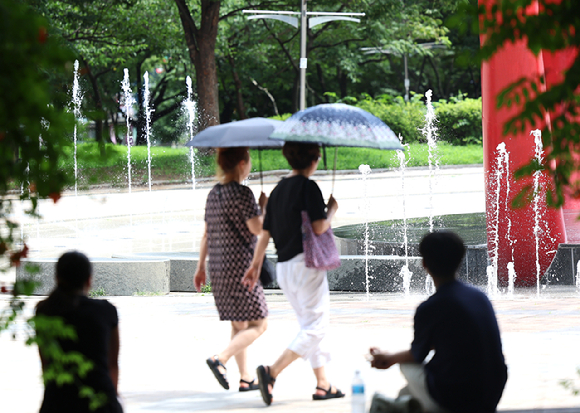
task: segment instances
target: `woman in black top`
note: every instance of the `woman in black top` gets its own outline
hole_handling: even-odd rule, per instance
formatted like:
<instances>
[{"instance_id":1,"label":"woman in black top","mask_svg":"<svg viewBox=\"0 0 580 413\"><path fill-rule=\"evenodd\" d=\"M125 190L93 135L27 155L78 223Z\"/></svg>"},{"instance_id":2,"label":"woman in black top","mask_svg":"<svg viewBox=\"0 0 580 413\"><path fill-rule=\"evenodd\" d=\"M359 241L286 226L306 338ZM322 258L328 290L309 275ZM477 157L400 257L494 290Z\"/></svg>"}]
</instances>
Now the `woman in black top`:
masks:
<instances>
[{"instance_id":1,"label":"woman in black top","mask_svg":"<svg viewBox=\"0 0 580 413\"><path fill-rule=\"evenodd\" d=\"M57 286L47 299L37 304L36 311L37 316L61 317L65 324L74 327L77 336L76 340L59 339L58 342L65 353L78 352L94 364L92 368L83 379L75 375L73 384L58 385L53 379L46 383L43 402L39 413L120 413L122 409L117 399L119 339L118 318L116 308L106 300L98 300L87 297L92 281L92 266L88 258L80 252L73 251L62 254L56 265L56 278ZM79 395L80 386L89 386L94 392L105 395L104 405L96 410L90 410L88 399ZM43 373L54 363L48 354L44 354L42 344L39 348ZM42 331L36 331L42 341Z\"/></svg>"},{"instance_id":2,"label":"woman in black top","mask_svg":"<svg viewBox=\"0 0 580 413\"><path fill-rule=\"evenodd\" d=\"M277 281L295 311L301 329L297 336L273 365L257 367L263 401L268 405L272 403L272 388L277 375L294 361L301 357L311 363L317 382L316 391L313 395L313 400L321 400L344 397L343 393L328 382L325 372L325 365L331 358L325 347L323 339L329 324L330 299L326 271L305 267L302 240L302 224L301 211L307 211L315 234L322 234L330 228L331 220L338 207L336 200L331 196L326 206L317 184L308 178L316 171L320 157L319 145L287 142L284 146L283 153L292 168L290 175L280 181L269 197L262 233L258 242L250 268L246 272L244 279L245 285L252 289L258 278L262 256L272 235L278 253L277 273Z\"/></svg>"}]
</instances>

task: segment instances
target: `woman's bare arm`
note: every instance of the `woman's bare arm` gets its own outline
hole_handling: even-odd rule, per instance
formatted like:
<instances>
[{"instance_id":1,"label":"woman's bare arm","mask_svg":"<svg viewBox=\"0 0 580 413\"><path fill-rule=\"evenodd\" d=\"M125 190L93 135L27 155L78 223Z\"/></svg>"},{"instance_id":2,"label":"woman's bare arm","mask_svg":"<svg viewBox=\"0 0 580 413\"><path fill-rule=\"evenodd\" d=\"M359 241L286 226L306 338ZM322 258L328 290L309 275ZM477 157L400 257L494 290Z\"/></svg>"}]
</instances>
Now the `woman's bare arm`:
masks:
<instances>
[{"instance_id":1,"label":"woman's bare arm","mask_svg":"<svg viewBox=\"0 0 580 413\"><path fill-rule=\"evenodd\" d=\"M199 293L201 290L201 286L206 284L206 268L207 246L207 223L204 228L204 232L201 239L200 244L200 248L199 259L197 265L196 271L193 279L195 288Z\"/></svg>"},{"instance_id":2,"label":"woman's bare arm","mask_svg":"<svg viewBox=\"0 0 580 413\"><path fill-rule=\"evenodd\" d=\"M338 208L337 200L331 195L328 202L327 209L327 218L318 220L312 222L312 227L315 234L319 235L327 231L331 226L331 221L335 214Z\"/></svg>"},{"instance_id":3,"label":"woman's bare arm","mask_svg":"<svg viewBox=\"0 0 580 413\"><path fill-rule=\"evenodd\" d=\"M247 225L250 232L254 235L260 235L260 234L262 230L263 221L263 217L262 215L258 215L246 221L246 225Z\"/></svg>"},{"instance_id":4,"label":"woman's bare arm","mask_svg":"<svg viewBox=\"0 0 580 413\"><path fill-rule=\"evenodd\" d=\"M261 192L258 203L260 208L260 214L246 221L248 228L253 235L260 235L262 231L263 221L264 212L268 201L268 197L262 192Z\"/></svg>"}]
</instances>

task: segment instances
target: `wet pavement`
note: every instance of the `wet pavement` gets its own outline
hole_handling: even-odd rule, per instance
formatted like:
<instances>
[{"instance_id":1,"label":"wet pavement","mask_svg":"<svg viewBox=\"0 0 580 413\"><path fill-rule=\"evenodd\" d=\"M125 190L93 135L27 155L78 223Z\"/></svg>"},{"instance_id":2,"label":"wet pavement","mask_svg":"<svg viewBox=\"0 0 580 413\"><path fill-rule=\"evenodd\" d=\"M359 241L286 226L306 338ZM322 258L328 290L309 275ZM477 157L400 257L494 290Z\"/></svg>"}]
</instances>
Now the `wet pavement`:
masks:
<instances>
[{"instance_id":1,"label":"wet pavement","mask_svg":"<svg viewBox=\"0 0 580 413\"><path fill-rule=\"evenodd\" d=\"M258 392L241 393L237 391L238 372L233 359L227 365L232 391L222 390L205 363L205 359L226 346L230 332L227 322L219 322L211 294L173 293L167 296L143 297L108 297L119 309L121 340L119 389L124 400L126 412L254 411L265 407ZM509 378L499 410L563 408L580 408L580 396L574 396L559 383L570 378L580 387L580 377L575 371L580 365L580 295L574 288L561 288L553 291L543 291L538 299L535 290L526 291L518 290L514 298L498 297L492 300L501 328L504 352L509 369ZM346 399L317 402L310 400L316 384L309 364L299 359L278 377L270 410L280 412L350 412L349 386L356 369L361 369L369 399L376 390L394 397L404 381L397 367L381 372L370 368L364 357L371 345L395 351L406 349L412 339L412 324L414 309L426 296L413 296L406 298L396 294L374 294L367 299L366 294L336 293L331 298L331 325L327 338L333 358L327 369L329 380L347 393ZM0 336L0 353L3 357L0 373L0 407L3 412L24 413L37 411L42 395L40 365L36 349L24 346L25 331L21 322L16 329L16 341L7 334ZM279 292L270 291L267 296L270 313L268 331L249 348L248 361L250 366L272 363L297 332L298 327L289 304ZM29 299L28 311L39 298Z\"/></svg>"},{"instance_id":2,"label":"wet pavement","mask_svg":"<svg viewBox=\"0 0 580 413\"><path fill-rule=\"evenodd\" d=\"M219 322L211 294L173 293L165 296L108 297L119 309L121 342L119 387L127 412L253 411L264 407L258 392L238 393L237 388L238 373L233 359L228 365L230 382L234 390L226 391L221 388L205 364L205 359L226 346L230 333L227 322ZM201 234L204 204L211 182L200 182L194 192L190 186L155 186L152 193L136 188L130 195L123 191L97 190L77 196L66 194L56 206L44 201L40 205L43 220L22 220L32 257L54 257L71 248L78 248L94 257L108 257L113 253L193 251ZM572 409L580 411L580 396L574 396L560 382L571 378L580 389L580 375L575 371L580 365L580 294L575 287L543 288L538 296L535 289L517 289L514 297L501 296L491 298L499 321L509 373L508 383L499 410L538 409ZM347 393L356 368L362 371L369 399L376 390L394 397L404 382L398 368L382 371L371 370L364 357L371 345L395 351L408 348L411 339L414 309L426 296L404 297L400 294L373 294L333 293L331 301L331 326L327 337L334 358L327 368L330 381ZM411 168L405 173L406 217L421 216L485 211L483 171L480 166L442 168L430 195L426 168ZM364 182L357 173L338 173L334 189L340 207L332 226L403 217L401 180L398 171L374 171ZM38 412L42 394L39 359L35 348L25 346L26 328L22 320L14 327L15 339L9 334L0 334L0 411L12 413ZM350 412L350 398L320 402L310 400L316 383L308 363L298 360L277 379L271 411L286 412ZM270 313L268 331L249 348L249 366L272 363L296 334L298 327L291 308L279 291L268 291ZM331 194L332 180L328 174L320 173L315 176L326 199ZM264 191L269 193L279 178L279 174L265 178ZM30 314L39 297L27 299L26 314ZM250 186L257 195L260 190L259 180L250 179ZM0 275L0 283L12 281L13 274ZM5 308L7 297L0 295L0 308Z\"/></svg>"},{"instance_id":3,"label":"wet pavement","mask_svg":"<svg viewBox=\"0 0 580 413\"><path fill-rule=\"evenodd\" d=\"M185 252L198 251L199 241L203 228L203 215L207 194L215 183L214 179L197 180L195 191L191 185L157 184L150 193L145 186L133 187L130 194L126 188L94 188L89 192L79 192L78 197L67 191L56 205L50 199L38 201L41 219L27 217L22 212L28 205L15 202L12 219L21 224L22 233L30 249L29 258L57 257L69 249L78 249L93 258L100 257L110 258L114 254L127 254L147 252ZM333 227L375 221L447 214L485 212L483 169L481 165L442 168L430 184L428 168L407 168L404 177L404 189L400 171L391 170L372 171L363 182L361 173L349 171L338 172L333 186L331 173L319 170L314 176L327 200L333 188L340 207L333 221ZM264 175L263 191L268 195L287 170ZM257 197L261 190L259 178L255 173L247 182ZM14 279L14 273L0 274L0 284ZM403 192L406 197L403 203Z\"/></svg>"}]
</instances>

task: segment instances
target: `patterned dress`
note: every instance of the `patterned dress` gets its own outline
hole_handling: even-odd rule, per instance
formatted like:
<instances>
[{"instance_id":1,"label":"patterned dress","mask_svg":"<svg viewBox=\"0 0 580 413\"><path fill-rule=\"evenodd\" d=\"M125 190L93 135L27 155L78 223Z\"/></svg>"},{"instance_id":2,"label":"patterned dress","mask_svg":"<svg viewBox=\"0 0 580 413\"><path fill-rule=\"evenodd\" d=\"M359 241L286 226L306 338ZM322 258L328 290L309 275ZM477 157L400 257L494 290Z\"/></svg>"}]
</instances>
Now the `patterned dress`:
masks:
<instances>
[{"instance_id":1,"label":"patterned dress","mask_svg":"<svg viewBox=\"0 0 580 413\"><path fill-rule=\"evenodd\" d=\"M268 311L262 286L258 281L252 293L240 283L252 259L257 237L249 231L246 221L258 215L258 208L252 192L249 188L233 181L225 185L217 184L208 195L205 211L205 221L207 226L208 270L216 306L221 320L240 321L248 321L261 319L267 317Z\"/></svg>"}]
</instances>

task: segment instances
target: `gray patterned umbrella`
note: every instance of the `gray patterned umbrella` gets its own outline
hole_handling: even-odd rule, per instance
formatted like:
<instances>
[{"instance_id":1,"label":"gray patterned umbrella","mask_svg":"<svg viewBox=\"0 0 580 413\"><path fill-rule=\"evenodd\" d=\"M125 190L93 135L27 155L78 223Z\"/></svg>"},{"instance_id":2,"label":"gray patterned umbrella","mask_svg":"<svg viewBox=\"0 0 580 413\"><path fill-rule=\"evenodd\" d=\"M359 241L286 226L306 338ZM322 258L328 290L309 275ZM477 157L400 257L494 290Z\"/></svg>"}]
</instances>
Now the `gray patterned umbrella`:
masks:
<instances>
[{"instance_id":1,"label":"gray patterned umbrella","mask_svg":"<svg viewBox=\"0 0 580 413\"><path fill-rule=\"evenodd\" d=\"M356 107L340 103L322 104L295 113L274 131L270 138L283 140L289 142L317 143L326 146L336 146L334 160L332 188L333 193L336 168L338 146L351 147L362 147L389 150L404 150L403 146L393 131L379 118L364 110Z\"/></svg>"},{"instance_id":2,"label":"gray patterned umbrella","mask_svg":"<svg viewBox=\"0 0 580 413\"><path fill-rule=\"evenodd\" d=\"M327 146L363 147L387 150L403 150L401 143L393 131L379 118L364 110L356 107L340 103L321 104L296 113L288 119L274 131L270 138L288 141L317 143Z\"/></svg>"}]
</instances>

